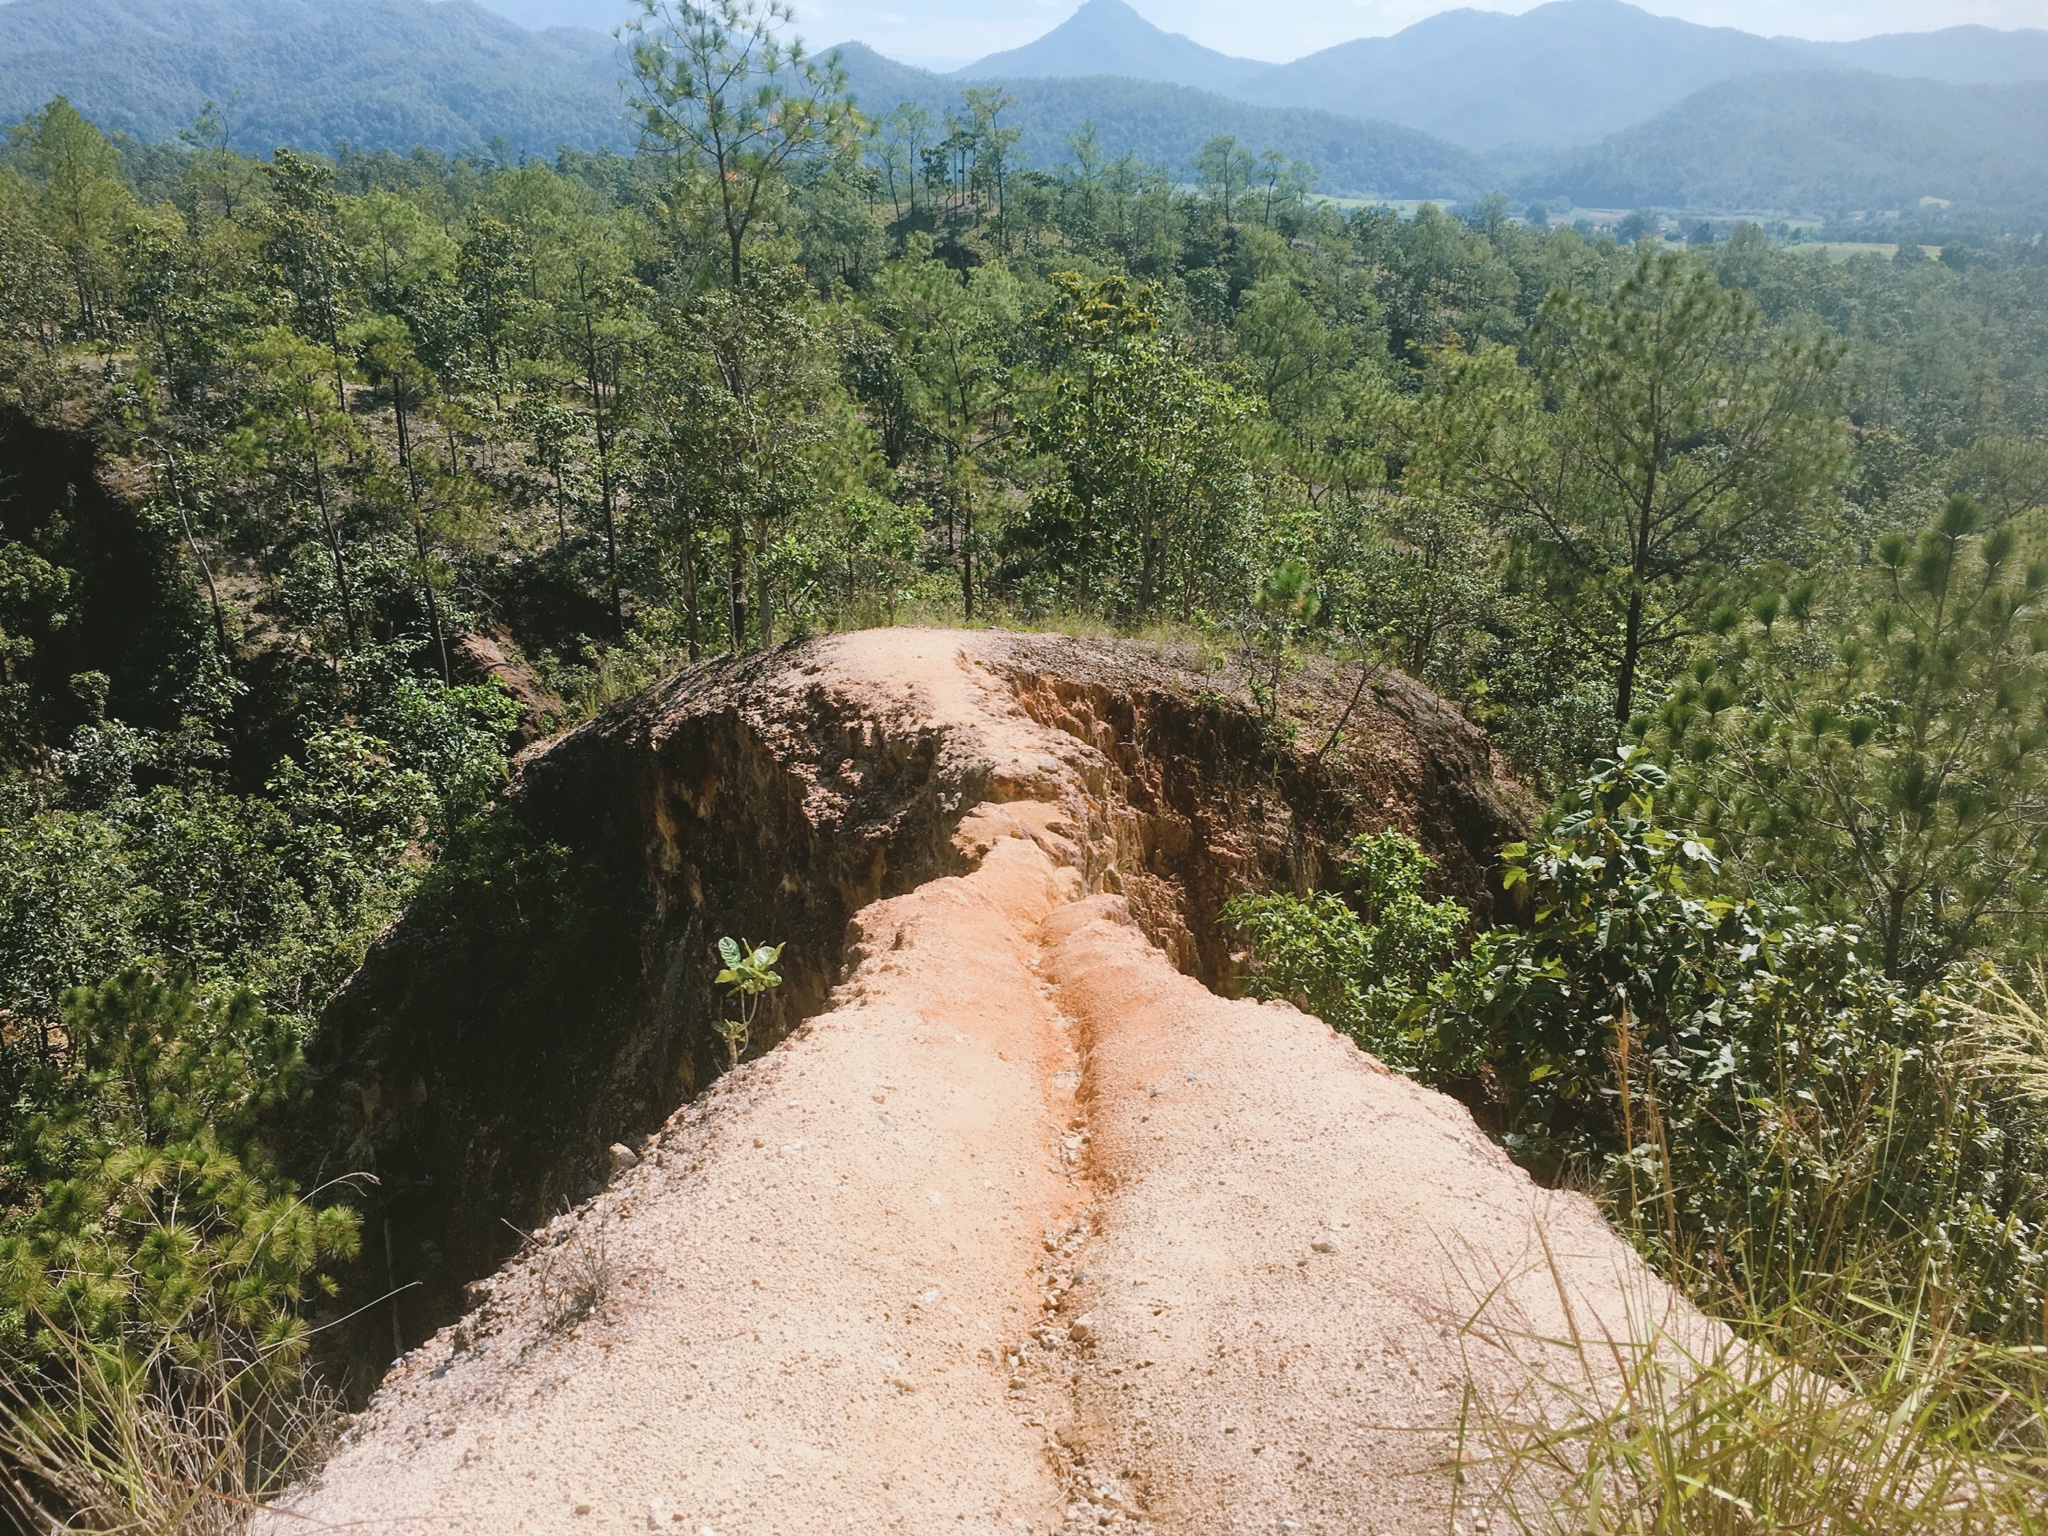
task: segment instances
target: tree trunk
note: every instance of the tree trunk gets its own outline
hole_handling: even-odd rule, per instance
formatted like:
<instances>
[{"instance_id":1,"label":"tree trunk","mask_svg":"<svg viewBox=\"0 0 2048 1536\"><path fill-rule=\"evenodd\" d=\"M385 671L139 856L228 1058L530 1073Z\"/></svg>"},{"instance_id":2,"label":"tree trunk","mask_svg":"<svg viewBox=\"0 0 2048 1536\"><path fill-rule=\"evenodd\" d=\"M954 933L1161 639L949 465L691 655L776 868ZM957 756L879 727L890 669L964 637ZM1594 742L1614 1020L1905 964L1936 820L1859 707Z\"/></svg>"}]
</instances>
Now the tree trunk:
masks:
<instances>
[{"instance_id":1,"label":"tree trunk","mask_svg":"<svg viewBox=\"0 0 2048 1536\"><path fill-rule=\"evenodd\" d=\"M745 648L748 616L748 603L744 565L744 535L739 520L735 517L729 527L728 563L729 641L731 651L736 655Z\"/></svg>"},{"instance_id":2,"label":"tree trunk","mask_svg":"<svg viewBox=\"0 0 2048 1536\"><path fill-rule=\"evenodd\" d=\"M700 658L700 633L699 596L695 563L694 517L686 502L678 506L683 528L682 559L688 657L693 662Z\"/></svg>"},{"instance_id":3,"label":"tree trunk","mask_svg":"<svg viewBox=\"0 0 2048 1536\"><path fill-rule=\"evenodd\" d=\"M197 541L188 514L176 469L175 458L167 448L165 454L166 471L174 503L177 507L182 529L202 575L215 625L218 650L225 663L230 655L230 646L224 619L224 612L213 573Z\"/></svg>"},{"instance_id":4,"label":"tree trunk","mask_svg":"<svg viewBox=\"0 0 2048 1536\"><path fill-rule=\"evenodd\" d=\"M760 641L763 650L772 648L774 620L770 582L767 542L767 520L757 515L755 533L755 589Z\"/></svg>"},{"instance_id":5,"label":"tree trunk","mask_svg":"<svg viewBox=\"0 0 2048 1536\"><path fill-rule=\"evenodd\" d=\"M622 604L617 569L617 551L614 512L614 497L609 456L610 440L603 407L603 386L591 318L586 310L584 318L586 346L587 380L593 408L593 424L598 454L601 511L605 534L608 595L615 634L623 632Z\"/></svg>"},{"instance_id":6,"label":"tree trunk","mask_svg":"<svg viewBox=\"0 0 2048 1536\"><path fill-rule=\"evenodd\" d=\"M1141 536L1142 559L1141 564L1141 579L1137 605L1137 619L1141 624L1149 615L1152 607L1156 583L1158 556L1158 540L1149 533Z\"/></svg>"},{"instance_id":7,"label":"tree trunk","mask_svg":"<svg viewBox=\"0 0 2048 1536\"><path fill-rule=\"evenodd\" d=\"M426 521L423 511L415 505L413 519L416 538L416 553L420 563L422 584L432 636L436 646L444 684L453 682L444 631L441 622L431 574L429 550L426 533Z\"/></svg>"},{"instance_id":8,"label":"tree trunk","mask_svg":"<svg viewBox=\"0 0 2048 1536\"><path fill-rule=\"evenodd\" d=\"M1895 886L1890 893L1886 912L1883 939L1883 970L1887 979L1898 980L1907 902L1907 894L1904 888Z\"/></svg>"},{"instance_id":9,"label":"tree trunk","mask_svg":"<svg viewBox=\"0 0 2048 1536\"><path fill-rule=\"evenodd\" d=\"M321 514L324 533L331 555L344 622L347 647L352 652L357 644L356 624L339 535L328 502L323 471L316 440L309 449L317 504ZM318 430L309 404L306 409L309 427Z\"/></svg>"},{"instance_id":10,"label":"tree trunk","mask_svg":"<svg viewBox=\"0 0 2048 1536\"><path fill-rule=\"evenodd\" d=\"M1642 643L1643 598L1642 588L1638 584L1631 592L1627 614L1622 655L1618 674L1615 713L1616 724L1626 725L1631 716Z\"/></svg>"},{"instance_id":11,"label":"tree trunk","mask_svg":"<svg viewBox=\"0 0 2048 1536\"><path fill-rule=\"evenodd\" d=\"M432 580L424 510L422 506L410 442L408 417L403 404L403 380L393 378L393 404L400 460L406 477L424 600L444 684L452 683L452 674Z\"/></svg>"},{"instance_id":12,"label":"tree trunk","mask_svg":"<svg viewBox=\"0 0 2048 1536\"><path fill-rule=\"evenodd\" d=\"M975 534L973 505L970 499L963 509L963 536L961 548L961 579L965 622L971 625L975 617Z\"/></svg>"}]
</instances>

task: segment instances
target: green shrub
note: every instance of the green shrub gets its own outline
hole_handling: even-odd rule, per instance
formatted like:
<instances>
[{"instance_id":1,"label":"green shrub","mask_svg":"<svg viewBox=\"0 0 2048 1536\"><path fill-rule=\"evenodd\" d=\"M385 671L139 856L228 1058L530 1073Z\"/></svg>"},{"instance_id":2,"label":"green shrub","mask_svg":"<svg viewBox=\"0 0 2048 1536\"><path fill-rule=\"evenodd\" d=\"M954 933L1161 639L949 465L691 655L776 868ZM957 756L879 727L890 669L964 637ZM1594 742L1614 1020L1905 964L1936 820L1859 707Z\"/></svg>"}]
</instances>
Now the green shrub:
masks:
<instances>
[{"instance_id":1,"label":"green shrub","mask_svg":"<svg viewBox=\"0 0 2048 1536\"><path fill-rule=\"evenodd\" d=\"M1601 1188L1624 1227L1671 1272L1706 1274L1743 1313L1768 1312L1797 1298L1811 1307L1818 1277L1871 1307L1871 1331L1932 1306L1969 1334L2009 1338L2036 1327L2048 1256L2048 1119L1986 1069L1980 1035L1966 1026L1962 989L1909 993L1864 959L1853 926L1805 923L1795 911L1694 895L1688 882L1715 867L1711 849L1656 822L1662 770L1627 752L1590 778L1546 839L1508 852L1508 882L1528 885L1534 914L1527 930L1497 930L1436 982L1427 1012L1439 1059L1477 1058L1502 1109L1512 1151L1557 1177L1577 1169Z\"/></svg>"},{"instance_id":2,"label":"green shrub","mask_svg":"<svg viewBox=\"0 0 2048 1536\"><path fill-rule=\"evenodd\" d=\"M1870 1347L1933 1316L1968 1337L2018 1341L2038 1336L2048 1275L2048 1103L2015 1087L2014 1072L1975 1020L1976 984L1961 976L1930 992L1909 992L1865 958L1853 926L1807 922L1795 911L1696 893L1717 866L1708 845L1657 823L1664 771L1628 750L1581 785L1545 837L1506 850L1506 883L1528 890L1530 924L1483 933L1454 961L1446 907L1423 905L1411 880L1416 861L1383 842L1379 862L1362 869L1365 914L1333 896L1241 898L1227 911L1254 949L1254 988L1320 1009L1394 1066L1440 1086L1481 1084L1514 1156L1546 1177L1595 1186L1624 1229L1662 1268L1735 1317L1769 1317L1794 1304L1837 1318L1853 1312Z\"/></svg>"},{"instance_id":3,"label":"green shrub","mask_svg":"<svg viewBox=\"0 0 2048 1536\"><path fill-rule=\"evenodd\" d=\"M1427 902L1423 882L1433 864L1409 837L1392 830L1355 839L1343 864L1349 896L1275 894L1237 897L1224 908L1224 922L1251 946L1255 964L1246 989L1257 998L1289 1000L1353 1037L1360 1045L1399 1069L1414 1072L1429 1062L1430 1039L1418 1024L1415 1005L1433 973L1448 960L1469 923L1469 912L1455 901Z\"/></svg>"},{"instance_id":4,"label":"green shrub","mask_svg":"<svg viewBox=\"0 0 2048 1536\"><path fill-rule=\"evenodd\" d=\"M271 1164L258 1140L259 1118L300 1092L298 1035L245 992L208 998L189 984L131 970L99 987L74 991L66 1000L61 1027L22 1078L0 1149L7 1215L0 1229L0 1352L10 1371L60 1368L82 1348L105 1346L130 1359L228 1354L290 1367L304 1350L301 1304L322 1288L322 1266L353 1254L357 1239L353 1213L303 1200Z\"/></svg>"}]
</instances>

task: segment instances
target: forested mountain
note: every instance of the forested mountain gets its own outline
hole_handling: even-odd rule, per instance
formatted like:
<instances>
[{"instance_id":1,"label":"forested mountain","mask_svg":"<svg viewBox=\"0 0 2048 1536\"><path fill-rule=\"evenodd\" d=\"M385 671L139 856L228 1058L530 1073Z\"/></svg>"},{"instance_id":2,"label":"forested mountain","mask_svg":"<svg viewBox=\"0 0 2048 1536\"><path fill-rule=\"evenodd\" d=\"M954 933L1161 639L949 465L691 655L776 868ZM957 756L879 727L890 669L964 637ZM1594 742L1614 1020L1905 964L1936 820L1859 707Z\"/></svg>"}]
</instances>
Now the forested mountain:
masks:
<instances>
[{"instance_id":1,"label":"forested mountain","mask_svg":"<svg viewBox=\"0 0 2048 1536\"><path fill-rule=\"evenodd\" d=\"M607 34L616 26L638 14L637 0L479 0L488 9L527 28L573 27Z\"/></svg>"},{"instance_id":2,"label":"forested mountain","mask_svg":"<svg viewBox=\"0 0 2048 1536\"><path fill-rule=\"evenodd\" d=\"M501 139L515 151L548 153L565 144L590 149L632 141L618 82L625 69L615 40L600 33L570 29L533 33L464 0L16 0L0 7L0 120L14 122L61 93L100 123L149 141L173 138L212 100L219 103L234 147L261 152L282 144L325 150L343 141L366 146L461 150Z\"/></svg>"},{"instance_id":3,"label":"forested mountain","mask_svg":"<svg viewBox=\"0 0 2048 1536\"><path fill-rule=\"evenodd\" d=\"M1518 16L1471 8L1442 12L1389 37L1363 37L1279 66L1234 58L1153 26L1123 0L1089 0L1067 21L1025 47L990 56L956 73L961 78L1113 74L1200 87L1255 103L1315 109L1402 124L1475 148L1585 144L1640 123L1706 86L1749 73L1834 67L1968 84L2048 78L2048 31L2001 32L1978 26L1826 44L1763 36L1651 14L1622 0L1554 0Z\"/></svg>"},{"instance_id":4,"label":"forested mountain","mask_svg":"<svg viewBox=\"0 0 2048 1536\"><path fill-rule=\"evenodd\" d=\"M978 80L997 78L1115 76L1183 85L1241 97L1255 79L1272 71L1270 63L1232 57L1155 26L1123 0L1086 0L1070 18L1026 46L995 53L952 73L955 79Z\"/></svg>"},{"instance_id":5,"label":"forested mountain","mask_svg":"<svg viewBox=\"0 0 2048 1536\"><path fill-rule=\"evenodd\" d=\"M1003 118L1022 132L1017 148L1019 164L1044 168L1063 165L1073 157L1069 141L1092 124L1100 150L1111 159L1126 155L1188 177L1205 144L1217 136L1230 136L1255 153L1269 150L1310 168L1314 188L1329 195L1464 199L1486 191L1495 178L1479 155L1412 129L1316 111L1255 106L1184 86L1109 76L976 79L973 86L999 89L1013 100ZM855 42L833 50L844 65L853 97L862 110L876 117L903 103L914 104L939 122L960 111L962 80L896 63Z\"/></svg>"},{"instance_id":6,"label":"forested mountain","mask_svg":"<svg viewBox=\"0 0 2048 1536\"><path fill-rule=\"evenodd\" d=\"M1912 208L1927 196L2020 215L2048 206L2048 82L1970 87L1847 71L1751 75L1712 86L1658 117L1568 158L1523 184L1529 196L1566 196L1582 206L1831 211Z\"/></svg>"}]
</instances>

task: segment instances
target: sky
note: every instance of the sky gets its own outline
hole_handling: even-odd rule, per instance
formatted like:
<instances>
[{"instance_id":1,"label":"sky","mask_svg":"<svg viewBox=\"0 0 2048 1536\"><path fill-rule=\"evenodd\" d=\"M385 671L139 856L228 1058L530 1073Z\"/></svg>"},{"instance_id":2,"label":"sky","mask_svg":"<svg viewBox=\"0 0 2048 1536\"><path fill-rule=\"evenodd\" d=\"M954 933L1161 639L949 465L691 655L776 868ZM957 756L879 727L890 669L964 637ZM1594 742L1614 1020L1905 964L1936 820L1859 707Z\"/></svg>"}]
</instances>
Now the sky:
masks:
<instances>
[{"instance_id":1,"label":"sky","mask_svg":"<svg viewBox=\"0 0 2048 1536\"><path fill-rule=\"evenodd\" d=\"M858 39L905 61L948 67L1030 41L1072 14L1077 0L795 0L798 30L815 46ZM1454 5L1447 0L1131 0L1155 24L1227 53L1279 62L1360 36L1388 34ZM1972 23L2001 28L2048 27L2048 0L1637 0L1645 9L1705 24L1733 26L1758 33L1833 40ZM634 8L630 0L481 0L485 4L530 25L569 22L607 27ZM1512 12L1527 10L1535 0L1480 0L1476 8Z\"/></svg>"}]
</instances>

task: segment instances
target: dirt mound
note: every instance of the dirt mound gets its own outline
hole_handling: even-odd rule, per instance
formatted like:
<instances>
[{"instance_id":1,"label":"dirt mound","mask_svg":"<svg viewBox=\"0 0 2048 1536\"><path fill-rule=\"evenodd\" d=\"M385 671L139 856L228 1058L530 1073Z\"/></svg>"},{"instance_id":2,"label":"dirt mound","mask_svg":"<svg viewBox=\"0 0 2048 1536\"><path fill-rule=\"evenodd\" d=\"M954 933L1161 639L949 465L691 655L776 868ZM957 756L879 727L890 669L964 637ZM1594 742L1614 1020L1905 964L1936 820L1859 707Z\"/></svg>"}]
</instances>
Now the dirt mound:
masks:
<instances>
[{"instance_id":1,"label":"dirt mound","mask_svg":"<svg viewBox=\"0 0 2048 1536\"><path fill-rule=\"evenodd\" d=\"M1474 735L1468 776L1382 721L1382 766L1346 793L1303 754L1253 755L1241 781L1160 753L1159 743L1249 728L1227 705L1201 708L1141 658L993 637L891 630L806 644L694 694L687 683L541 760L571 761L625 739L656 761L644 858L684 886L679 796L752 763L759 806L796 803L779 848L800 850L802 826L884 855L815 900L848 904L844 978L780 1047L722 1079L623 1157L610 1188L546 1226L453 1324L400 1360L320 1481L265 1529L305 1529L304 1519L390 1532L969 1530L1444 1530L1463 1383L1518 1368L1458 1329L1484 1290L1540 1332L1557 1331L1569 1303L1582 1330L1622 1332L1654 1285L1584 1200L1537 1191L1450 1101L1390 1075L1320 1023L1286 1008L1221 1000L1196 978L1213 962L1212 883L1178 874L1223 859L1236 877L1307 876L1376 795L1382 825L1428 782L1508 820ZM820 865L750 865L757 887L814 879ZM889 777L868 775L890 740L922 742ZM440 1114L430 1091L415 1121L363 1115L359 1129L403 1129ZM887 735L819 732L826 719L889 722ZM704 755L694 764L667 744L694 728ZM396 967L421 939L398 935L384 963Z\"/></svg>"}]
</instances>

